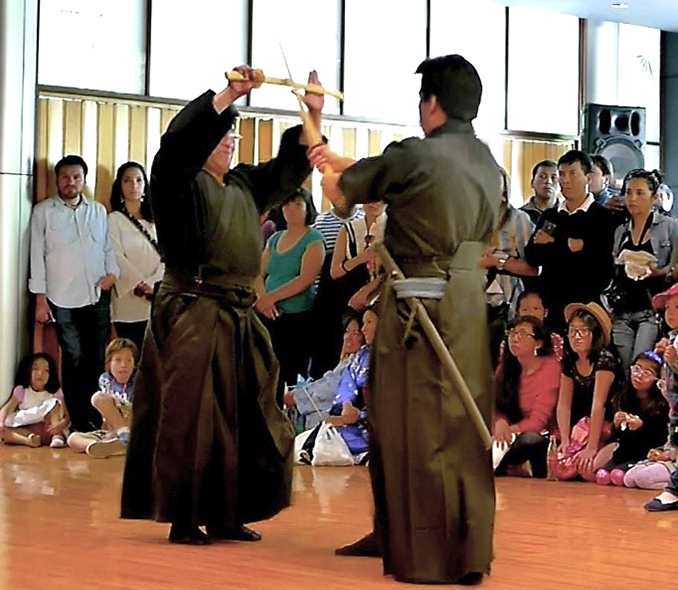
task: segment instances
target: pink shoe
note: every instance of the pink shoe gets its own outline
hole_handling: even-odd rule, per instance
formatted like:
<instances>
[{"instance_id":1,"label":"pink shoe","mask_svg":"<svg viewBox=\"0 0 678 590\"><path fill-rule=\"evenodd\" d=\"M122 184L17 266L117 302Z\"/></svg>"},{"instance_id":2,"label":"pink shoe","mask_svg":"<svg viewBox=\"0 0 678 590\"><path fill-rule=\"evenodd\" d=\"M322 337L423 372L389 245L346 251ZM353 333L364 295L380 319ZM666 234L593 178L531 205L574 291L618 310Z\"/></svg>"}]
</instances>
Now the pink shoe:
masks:
<instances>
[{"instance_id":1,"label":"pink shoe","mask_svg":"<svg viewBox=\"0 0 678 590\"><path fill-rule=\"evenodd\" d=\"M604 469L599 469L596 473L596 483L600 485L609 485L611 481L611 477L610 472Z\"/></svg>"},{"instance_id":2,"label":"pink shoe","mask_svg":"<svg viewBox=\"0 0 678 590\"><path fill-rule=\"evenodd\" d=\"M610 479L612 483L616 486L624 486L624 479L625 473L623 470L616 468L611 471L610 475Z\"/></svg>"}]
</instances>

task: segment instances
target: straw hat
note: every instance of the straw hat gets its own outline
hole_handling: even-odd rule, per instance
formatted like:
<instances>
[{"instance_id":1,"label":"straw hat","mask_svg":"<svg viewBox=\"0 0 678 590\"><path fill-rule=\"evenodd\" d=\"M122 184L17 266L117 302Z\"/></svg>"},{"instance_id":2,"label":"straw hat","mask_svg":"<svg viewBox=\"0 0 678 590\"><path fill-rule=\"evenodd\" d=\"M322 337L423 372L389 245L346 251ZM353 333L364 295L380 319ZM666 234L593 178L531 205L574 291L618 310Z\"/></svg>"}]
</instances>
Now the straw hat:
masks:
<instances>
[{"instance_id":1,"label":"straw hat","mask_svg":"<svg viewBox=\"0 0 678 590\"><path fill-rule=\"evenodd\" d=\"M585 311L592 315L598 322L602 330L605 346L609 346L611 342L612 323L609 315L602 306L594 302L587 303L589 304L577 303L572 303L566 306L564 312L566 322L569 323L572 316L576 311Z\"/></svg>"}]
</instances>

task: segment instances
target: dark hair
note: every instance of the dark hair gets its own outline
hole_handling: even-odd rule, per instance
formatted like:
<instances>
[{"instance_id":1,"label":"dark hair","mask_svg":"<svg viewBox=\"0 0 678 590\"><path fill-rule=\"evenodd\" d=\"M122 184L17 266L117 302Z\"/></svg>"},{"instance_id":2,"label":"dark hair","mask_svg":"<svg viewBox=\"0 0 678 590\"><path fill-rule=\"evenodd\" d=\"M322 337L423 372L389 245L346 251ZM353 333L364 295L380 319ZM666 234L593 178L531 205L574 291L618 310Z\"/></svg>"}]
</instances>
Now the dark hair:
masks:
<instances>
[{"instance_id":1,"label":"dark hair","mask_svg":"<svg viewBox=\"0 0 678 590\"><path fill-rule=\"evenodd\" d=\"M342 316L342 324L344 331L348 328L348 326L352 321L356 321L360 327L362 324L362 315L349 308Z\"/></svg>"},{"instance_id":2,"label":"dark hair","mask_svg":"<svg viewBox=\"0 0 678 590\"><path fill-rule=\"evenodd\" d=\"M278 230L283 230L287 228L287 223L282 212L282 208L288 203L300 197L303 199L306 205L306 212L305 225L308 226L312 225L317 216L317 210L313 202L312 196L310 192L302 187L300 187L282 201L282 202L279 206L281 221L281 223L276 225Z\"/></svg>"},{"instance_id":3,"label":"dark hair","mask_svg":"<svg viewBox=\"0 0 678 590\"><path fill-rule=\"evenodd\" d=\"M624 178L622 188L621 195L625 196L627 188L628 182L633 179L641 179L645 180L653 196L656 195L663 182L664 176L660 171L655 169L651 171L643 169L634 169L627 173Z\"/></svg>"},{"instance_id":4,"label":"dark hair","mask_svg":"<svg viewBox=\"0 0 678 590\"><path fill-rule=\"evenodd\" d=\"M510 352L508 334L503 343L503 352L495 382L497 410L506 416L510 423L514 424L520 421L523 417L519 402L520 388L520 383L522 368L517 358ZM535 340L542 342L542 346L536 351L538 356L549 356L552 352L551 334L542 321L532 316L524 316L513 319L508 326L509 331L519 325L524 324L531 325Z\"/></svg>"},{"instance_id":5,"label":"dark hair","mask_svg":"<svg viewBox=\"0 0 678 590\"><path fill-rule=\"evenodd\" d=\"M455 54L426 59L420 63L416 70L417 74L422 74L420 96L427 101L431 95L435 95L441 107L448 117L464 121L471 121L477 116L482 94L482 83L475 67L461 55Z\"/></svg>"},{"instance_id":6,"label":"dark hair","mask_svg":"<svg viewBox=\"0 0 678 590\"><path fill-rule=\"evenodd\" d=\"M557 163L552 160L547 159L541 161L534 165L532 172L532 180L534 180L540 168L544 167L545 168L557 168Z\"/></svg>"},{"instance_id":7,"label":"dark hair","mask_svg":"<svg viewBox=\"0 0 678 590\"><path fill-rule=\"evenodd\" d=\"M66 166L79 166L82 168L84 176L86 177L88 172L88 167L86 163L82 157L78 155L66 155L60 160L56 163L55 168L55 173L58 178L61 169Z\"/></svg>"},{"instance_id":8,"label":"dark hair","mask_svg":"<svg viewBox=\"0 0 678 590\"><path fill-rule=\"evenodd\" d=\"M546 302L543 295L538 291L533 291L528 290L521 292L517 300L516 307L517 311L526 297L530 296L536 296L540 299L545 310L547 310Z\"/></svg>"},{"instance_id":9,"label":"dark hair","mask_svg":"<svg viewBox=\"0 0 678 590\"><path fill-rule=\"evenodd\" d=\"M612 400L612 405L614 412L621 411L637 415L641 412L641 400L637 397L636 392L632 385L629 381L618 393ZM668 412L668 403L662 394L657 379L649 389L647 403L642 409L647 414L657 416ZM634 366L640 359L645 359L653 363L655 367L655 374L658 379L661 375L661 364L653 356L643 352L636 356L633 362Z\"/></svg>"},{"instance_id":10,"label":"dark hair","mask_svg":"<svg viewBox=\"0 0 678 590\"><path fill-rule=\"evenodd\" d=\"M125 172L132 168L136 168L141 172L144 182L144 197L141 202L140 211L144 220L151 222L153 221L153 215L150 196L150 188L147 176L143 166L135 161L128 161L120 166L116 173L116 177L112 186L110 200L110 206L113 211L122 211L124 207L124 200L122 188L122 179Z\"/></svg>"},{"instance_id":11,"label":"dark hair","mask_svg":"<svg viewBox=\"0 0 678 590\"><path fill-rule=\"evenodd\" d=\"M604 156L600 154L591 154L590 156L593 163L596 166L601 170L602 174L608 176L612 174L612 167L610 161Z\"/></svg>"},{"instance_id":12,"label":"dark hair","mask_svg":"<svg viewBox=\"0 0 678 590\"><path fill-rule=\"evenodd\" d=\"M584 173L584 174L588 174L592 171L593 161L589 155L579 150L570 150L560 157L557 163L559 168L562 165L570 165L579 162Z\"/></svg>"},{"instance_id":13,"label":"dark hair","mask_svg":"<svg viewBox=\"0 0 678 590\"><path fill-rule=\"evenodd\" d=\"M60 382L58 372L58 368L54 359L49 354L42 352L38 352L24 357L21 361L18 368L15 379L15 385L26 388L31 386L32 370L33 364L36 360L41 359L45 360L48 364L49 368L49 378L45 386L45 390L51 393L56 393L60 387Z\"/></svg>"},{"instance_id":14,"label":"dark hair","mask_svg":"<svg viewBox=\"0 0 678 590\"><path fill-rule=\"evenodd\" d=\"M569 331L569 326L574 319L580 319L590 330L592 334L592 340L591 349L588 354L588 360L593 363L597 360L601 351L607 349L602 328L595 316L585 310L579 309L573 313L567 324ZM566 333L564 340L564 354L571 362L575 362L577 358L577 354L573 350L570 345L569 338Z\"/></svg>"}]
</instances>

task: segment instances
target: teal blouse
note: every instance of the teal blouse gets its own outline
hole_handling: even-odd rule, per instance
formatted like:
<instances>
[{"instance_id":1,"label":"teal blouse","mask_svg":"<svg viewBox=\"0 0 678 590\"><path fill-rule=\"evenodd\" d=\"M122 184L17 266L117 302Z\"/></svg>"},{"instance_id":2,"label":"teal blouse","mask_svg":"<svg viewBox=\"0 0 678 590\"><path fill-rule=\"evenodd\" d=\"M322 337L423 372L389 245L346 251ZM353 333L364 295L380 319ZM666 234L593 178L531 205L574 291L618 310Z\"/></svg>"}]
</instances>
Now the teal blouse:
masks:
<instances>
[{"instance_id":1,"label":"teal blouse","mask_svg":"<svg viewBox=\"0 0 678 590\"><path fill-rule=\"evenodd\" d=\"M276 232L270 238L268 244L270 255L266 270L265 286L267 292L275 291L300 275L303 257L309 247L316 242L324 242L324 237L318 230L311 228L309 232L292 247L284 252L278 252L277 246L283 232ZM304 312L311 309L316 292L315 284L302 292L285 300L278 301L277 306L280 311L287 314Z\"/></svg>"}]
</instances>

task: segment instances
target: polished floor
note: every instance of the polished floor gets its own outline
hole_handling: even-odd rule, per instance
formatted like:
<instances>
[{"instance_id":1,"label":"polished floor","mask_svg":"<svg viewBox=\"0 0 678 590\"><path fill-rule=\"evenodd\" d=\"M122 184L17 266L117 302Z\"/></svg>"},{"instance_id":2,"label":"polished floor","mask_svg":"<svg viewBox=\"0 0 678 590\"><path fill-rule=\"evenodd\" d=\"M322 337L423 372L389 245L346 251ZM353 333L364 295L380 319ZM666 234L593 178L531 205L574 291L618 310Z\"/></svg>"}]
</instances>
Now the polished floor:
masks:
<instances>
[{"instance_id":1,"label":"polished floor","mask_svg":"<svg viewBox=\"0 0 678 590\"><path fill-rule=\"evenodd\" d=\"M255 544L225 543L200 548L171 545L165 539L167 527L156 523L120 521L117 514L123 459L96 460L67 450L34 449L0 446L0 590L145 590L152 589L175 590L297 590L372 589L404 587L381 574L381 565L378 559L335 557L332 548L354 539L369 529L371 507L368 475L366 468L300 468L296 469L294 505L273 520L256 526L265 539ZM549 482L506 478L497 481L498 509L495 537L496 556L492 574L481 587L487 589L620 589L665 590L675 586L678 575L678 513L646 514L641 507L653 492L599 487L594 484Z\"/></svg>"}]
</instances>

